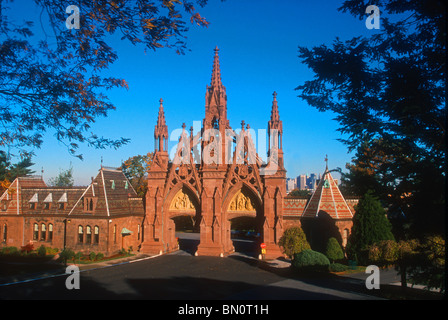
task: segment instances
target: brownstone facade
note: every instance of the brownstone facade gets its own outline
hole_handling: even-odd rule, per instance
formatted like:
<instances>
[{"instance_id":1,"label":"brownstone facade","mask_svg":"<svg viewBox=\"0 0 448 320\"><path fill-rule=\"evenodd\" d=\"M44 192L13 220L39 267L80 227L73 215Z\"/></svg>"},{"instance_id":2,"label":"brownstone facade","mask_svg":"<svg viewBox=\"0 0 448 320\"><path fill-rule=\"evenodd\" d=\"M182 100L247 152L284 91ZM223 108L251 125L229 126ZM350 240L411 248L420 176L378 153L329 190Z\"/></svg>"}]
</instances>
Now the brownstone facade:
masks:
<instances>
[{"instance_id":1,"label":"brownstone facade","mask_svg":"<svg viewBox=\"0 0 448 320\"><path fill-rule=\"evenodd\" d=\"M48 187L41 177L21 177L16 179L0 198L1 202L0 215L0 237L2 247L11 246L19 248L31 243L36 248L42 245L58 249L69 248L77 252L100 252L110 255L123 249L128 250L137 250L142 238L142 220L144 212L142 199L138 197L127 179L122 172L115 169L101 168L98 174L89 186L64 188Z\"/></svg>"}]
</instances>

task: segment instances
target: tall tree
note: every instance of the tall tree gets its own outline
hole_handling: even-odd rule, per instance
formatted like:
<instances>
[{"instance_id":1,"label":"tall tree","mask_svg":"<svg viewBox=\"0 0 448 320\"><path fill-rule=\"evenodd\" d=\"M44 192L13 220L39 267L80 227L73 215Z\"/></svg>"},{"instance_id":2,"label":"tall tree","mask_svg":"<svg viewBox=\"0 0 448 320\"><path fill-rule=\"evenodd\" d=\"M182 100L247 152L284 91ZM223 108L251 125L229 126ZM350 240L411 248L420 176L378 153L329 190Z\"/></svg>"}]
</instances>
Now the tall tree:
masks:
<instances>
[{"instance_id":1,"label":"tall tree","mask_svg":"<svg viewBox=\"0 0 448 320\"><path fill-rule=\"evenodd\" d=\"M147 188L146 178L146 174L150 167L153 161L153 152L150 152L145 155L139 155L131 157L124 162L120 168L128 179L130 180L131 184L136 191L138 195L142 197L145 195Z\"/></svg>"},{"instance_id":2,"label":"tall tree","mask_svg":"<svg viewBox=\"0 0 448 320\"><path fill-rule=\"evenodd\" d=\"M35 6L40 14L35 16L33 21L16 21L11 11L12 1L0 1L0 147L10 146L26 152L42 145L44 133L49 129L53 131L56 139L66 145L70 153L82 158L77 152L80 143L85 143L96 148L112 147L117 148L130 140L125 138L113 139L102 137L91 131L91 127L97 118L105 116L116 107L105 94L107 90L114 88L129 88L125 80L104 74L105 70L119 58L115 50L109 43L116 36L135 45L141 44L145 49L155 50L164 47L172 48L181 55L187 50L186 43L187 21L200 26L207 26L208 22L196 11L192 1L164 0L147 1L141 0L132 1L118 0L112 1L102 0L96 1L84 0L74 1L79 10L79 29L68 29L65 22L70 18L66 11L68 3L62 0L36 0L25 4L29 7ZM202 7L208 0L196 0L194 3ZM69 21L69 26L75 26L74 19ZM74 15L76 10L68 10Z\"/></svg>"},{"instance_id":3,"label":"tall tree","mask_svg":"<svg viewBox=\"0 0 448 320\"><path fill-rule=\"evenodd\" d=\"M29 175L34 173L33 169L29 169L35 164L31 160L31 156L25 156L18 162L14 164L11 164L6 153L0 150L0 193L7 189L12 181L17 177Z\"/></svg>"},{"instance_id":4,"label":"tall tree","mask_svg":"<svg viewBox=\"0 0 448 320\"><path fill-rule=\"evenodd\" d=\"M389 1L362 1L348 0L338 9L361 19L366 19L365 11L368 5L376 4L381 12L381 30L367 37L357 37L343 42L337 38L331 46L323 45L310 49L299 46L299 57L315 74L314 78L297 87L301 98L320 111L333 111L340 126L339 131L348 137L343 140L350 150L359 149L352 172L356 169L376 187L384 187L379 193L384 201L397 201L403 197L408 197L406 205L401 208L412 223L411 232L420 235L427 233L443 233L445 204L446 118L445 91L446 79L446 13L444 2L436 0L416 1L395 0ZM353 188L363 188L362 182L354 179Z\"/></svg>"},{"instance_id":5,"label":"tall tree","mask_svg":"<svg viewBox=\"0 0 448 320\"><path fill-rule=\"evenodd\" d=\"M355 213L353 219L353 225L347 246L347 252L350 258L357 260L363 263L367 261L368 255L368 250L370 246L383 240L394 240L394 237L392 233L392 226L386 217L386 213L381 204L376 197L373 196L371 192L367 192L360 200L356 207Z\"/></svg>"}]
</instances>

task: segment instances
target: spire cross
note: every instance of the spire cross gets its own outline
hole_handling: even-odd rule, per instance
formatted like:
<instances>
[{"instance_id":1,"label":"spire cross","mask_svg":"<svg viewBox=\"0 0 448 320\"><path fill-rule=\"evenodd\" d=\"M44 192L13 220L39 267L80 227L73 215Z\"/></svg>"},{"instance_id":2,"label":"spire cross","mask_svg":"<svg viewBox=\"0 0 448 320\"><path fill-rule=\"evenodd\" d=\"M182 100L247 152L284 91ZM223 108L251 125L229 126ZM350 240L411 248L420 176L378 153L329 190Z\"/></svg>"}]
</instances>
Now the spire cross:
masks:
<instances>
[{"instance_id":1,"label":"spire cross","mask_svg":"<svg viewBox=\"0 0 448 320\"><path fill-rule=\"evenodd\" d=\"M326 169L328 169L328 155L326 155L324 161L325 159L326 165Z\"/></svg>"},{"instance_id":2,"label":"spire cross","mask_svg":"<svg viewBox=\"0 0 448 320\"><path fill-rule=\"evenodd\" d=\"M277 94L275 90L273 93L274 100L276 100L276 98Z\"/></svg>"},{"instance_id":3,"label":"spire cross","mask_svg":"<svg viewBox=\"0 0 448 320\"><path fill-rule=\"evenodd\" d=\"M241 122L242 130L244 130L245 121L243 119Z\"/></svg>"}]
</instances>

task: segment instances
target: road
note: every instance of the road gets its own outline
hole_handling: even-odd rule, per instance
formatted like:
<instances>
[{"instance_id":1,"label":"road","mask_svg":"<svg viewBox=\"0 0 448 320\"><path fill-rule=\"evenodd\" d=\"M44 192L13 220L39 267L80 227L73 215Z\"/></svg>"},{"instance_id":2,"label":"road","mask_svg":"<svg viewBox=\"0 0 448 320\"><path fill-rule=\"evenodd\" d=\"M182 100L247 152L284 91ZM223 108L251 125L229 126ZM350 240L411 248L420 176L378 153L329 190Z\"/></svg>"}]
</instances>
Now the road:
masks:
<instances>
[{"instance_id":1,"label":"road","mask_svg":"<svg viewBox=\"0 0 448 320\"><path fill-rule=\"evenodd\" d=\"M140 261L112 266L95 268L80 272L80 289L67 290L65 283L68 275L55 276L17 284L0 286L0 299L71 299L109 299L188 300L276 300L323 299L327 300L342 299L352 299L356 300L375 299L365 288L364 282L367 275L363 274L359 275L359 279L328 276L312 278L301 278L291 272L290 268L275 268L248 255L238 253L224 258L216 257L194 256L187 251L196 243L194 237L182 243L184 250ZM243 241L237 245L245 245L250 248L251 242Z\"/></svg>"}]
</instances>

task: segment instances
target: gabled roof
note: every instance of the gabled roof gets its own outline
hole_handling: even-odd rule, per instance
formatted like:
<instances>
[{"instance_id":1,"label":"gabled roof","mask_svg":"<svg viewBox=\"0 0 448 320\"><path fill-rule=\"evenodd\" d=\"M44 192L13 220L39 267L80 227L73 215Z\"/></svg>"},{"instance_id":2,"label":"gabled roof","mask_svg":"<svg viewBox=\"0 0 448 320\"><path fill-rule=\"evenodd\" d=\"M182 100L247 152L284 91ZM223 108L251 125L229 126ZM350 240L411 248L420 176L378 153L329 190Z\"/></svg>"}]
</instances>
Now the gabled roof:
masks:
<instances>
[{"instance_id":1,"label":"gabled roof","mask_svg":"<svg viewBox=\"0 0 448 320\"><path fill-rule=\"evenodd\" d=\"M143 214L144 212L142 199L138 197L137 193L133 188L129 181L121 170L104 167L102 167L97 175L79 198L79 199L75 205L71 210L69 214L82 214L84 209L83 197L95 197L97 200L93 214L100 216L110 216L133 213L139 213Z\"/></svg>"},{"instance_id":2,"label":"gabled roof","mask_svg":"<svg viewBox=\"0 0 448 320\"><path fill-rule=\"evenodd\" d=\"M327 167L315 191L311 197L302 215L302 218L317 218L321 213L325 213L334 219L345 219L353 217L353 213L342 195L336 183Z\"/></svg>"}]
</instances>

